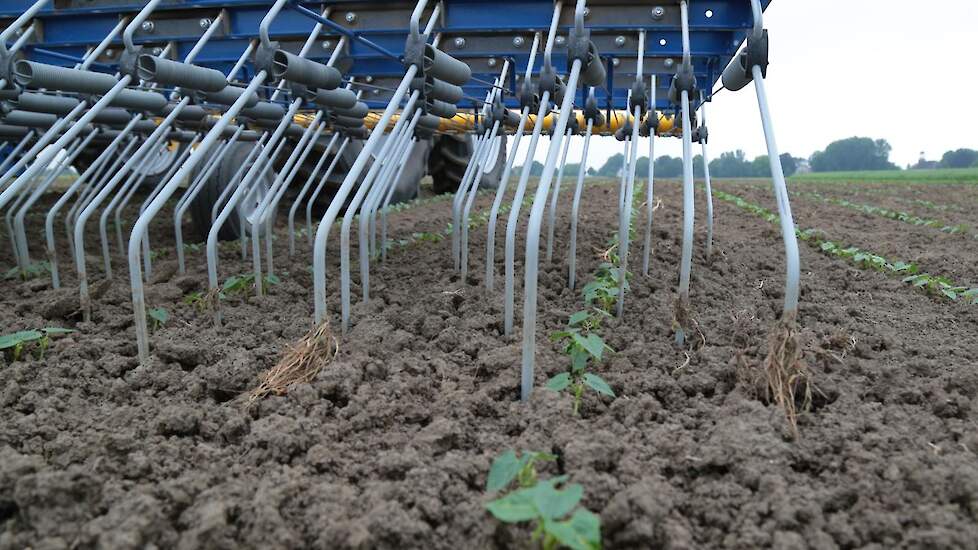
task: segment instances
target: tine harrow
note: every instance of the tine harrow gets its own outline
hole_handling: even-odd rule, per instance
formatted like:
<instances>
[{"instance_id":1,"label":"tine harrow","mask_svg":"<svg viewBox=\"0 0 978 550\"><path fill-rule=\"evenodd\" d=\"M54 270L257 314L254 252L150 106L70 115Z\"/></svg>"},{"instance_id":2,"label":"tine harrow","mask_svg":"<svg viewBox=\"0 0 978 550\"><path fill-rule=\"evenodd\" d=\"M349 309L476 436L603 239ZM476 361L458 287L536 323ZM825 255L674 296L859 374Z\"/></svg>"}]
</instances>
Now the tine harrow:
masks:
<instances>
[{"instance_id":1,"label":"tine harrow","mask_svg":"<svg viewBox=\"0 0 978 550\"><path fill-rule=\"evenodd\" d=\"M516 335L517 265L522 265L521 399L529 400L534 386L542 233L546 224L545 263L566 262L568 288L578 287L580 216L586 205L587 166L595 137L615 136L623 145L615 236L616 315L624 320L631 251L642 243L642 276L652 276L655 137L679 137L683 152L682 243L674 313L675 343L686 346L693 326L690 284L694 260L694 211L693 143L699 143L705 165L705 257L714 255L715 230L705 113L716 83L733 92L754 82L784 242L787 277L782 324L797 319L800 269L794 227L765 88L769 40L761 17L770 0L717 0L705 11L688 0L672 0L659 7L612 0L599 2L534 0L521 3L526 21L505 21L505 8L478 16L478 2L418 0L410 5L362 1L341 14L334 2L278 0L263 8L238 0L203 3L151 0L134 7L107 0L89 0L81 10L75 1L17 0L15 13L0 9L0 137L0 199L14 263L25 278L33 269L29 212L53 194L44 219L45 251L54 288L77 284L83 319L93 320L92 281L97 277L114 278L113 252L125 252L140 362L152 359L145 291L153 272L150 226L172 223L177 273L194 274L196 238L205 244L203 256L215 324L221 324L218 242L238 240L259 297L275 274L276 239L287 237L290 262L311 261L312 291L311 318L316 325L330 319L327 245L338 221L339 317L344 335L354 326L354 269L364 304L371 300L371 262L387 260L392 237L387 218L393 204L416 194L427 163L456 164L430 175L451 180L451 261L459 286L482 286L488 300L502 300L503 333ZM473 219L487 222L484 277L470 272ZM77 13L82 45L46 25L49 17ZM86 253L87 222L97 214L102 263L95 269ZM579 136L582 150L573 190L561 192L568 160ZM494 191L488 214L473 215L481 190ZM566 242L558 220L562 201L571 203ZM497 225L506 211L501 261L497 260ZM59 251L54 224L65 223L67 250ZM644 138L650 160L647 174L637 173ZM539 153L545 161L536 181L531 170ZM522 262L517 256L518 232L525 225ZM184 231L188 213L196 228L193 238ZM350 256L355 219L357 266ZM64 258L71 254L75 274L65 273ZM125 214L138 206L137 217L130 227ZM495 280L501 263L504 278L500 293ZM550 137L545 153L537 150L544 134ZM279 231L279 209L289 209Z\"/></svg>"}]
</instances>

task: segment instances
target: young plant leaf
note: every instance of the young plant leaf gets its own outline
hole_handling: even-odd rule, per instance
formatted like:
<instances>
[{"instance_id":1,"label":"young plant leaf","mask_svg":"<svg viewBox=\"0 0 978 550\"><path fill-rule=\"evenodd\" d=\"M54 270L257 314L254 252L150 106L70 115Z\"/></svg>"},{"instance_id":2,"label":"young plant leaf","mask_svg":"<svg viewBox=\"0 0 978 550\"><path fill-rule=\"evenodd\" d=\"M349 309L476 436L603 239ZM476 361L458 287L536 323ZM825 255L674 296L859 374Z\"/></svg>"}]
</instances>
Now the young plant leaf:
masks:
<instances>
[{"instance_id":1,"label":"young plant leaf","mask_svg":"<svg viewBox=\"0 0 978 550\"><path fill-rule=\"evenodd\" d=\"M616 397L615 394L609 385L600 376L590 373L585 373L583 379L584 383L589 387L602 394L612 397Z\"/></svg>"},{"instance_id":2,"label":"young plant leaf","mask_svg":"<svg viewBox=\"0 0 978 550\"><path fill-rule=\"evenodd\" d=\"M0 350L13 348L28 342L37 340L43 337L42 332L35 330L27 330L25 331L19 331L15 333L0 336Z\"/></svg>"},{"instance_id":3,"label":"young plant leaf","mask_svg":"<svg viewBox=\"0 0 978 550\"><path fill-rule=\"evenodd\" d=\"M590 317L590 313L587 311L578 311L570 316L569 321L569 325L574 326L581 324L585 321Z\"/></svg>"},{"instance_id":4,"label":"young plant leaf","mask_svg":"<svg viewBox=\"0 0 978 550\"><path fill-rule=\"evenodd\" d=\"M508 450L494 460L491 466L487 481L486 491L491 492L498 491L508 486L515 478L521 468L521 464L516 455L515 450Z\"/></svg>"},{"instance_id":5,"label":"young plant leaf","mask_svg":"<svg viewBox=\"0 0 978 550\"><path fill-rule=\"evenodd\" d=\"M491 514L499 520L508 523L517 523L534 519L537 517L537 511L534 505L533 494L535 487L520 489L508 494L501 498L487 503L486 507Z\"/></svg>"},{"instance_id":6,"label":"young plant leaf","mask_svg":"<svg viewBox=\"0 0 978 550\"><path fill-rule=\"evenodd\" d=\"M571 381L570 373L564 372L553 377L546 383L546 388L557 392L565 390L570 385ZM494 463L493 467L495 467ZM491 478L491 471L490 476Z\"/></svg>"},{"instance_id":7,"label":"young plant leaf","mask_svg":"<svg viewBox=\"0 0 978 550\"><path fill-rule=\"evenodd\" d=\"M564 517L570 513L583 497L583 487L579 484L571 484L562 489L556 489L553 480L548 480L539 483L533 490L533 503L539 513L543 518L555 520Z\"/></svg>"}]
</instances>

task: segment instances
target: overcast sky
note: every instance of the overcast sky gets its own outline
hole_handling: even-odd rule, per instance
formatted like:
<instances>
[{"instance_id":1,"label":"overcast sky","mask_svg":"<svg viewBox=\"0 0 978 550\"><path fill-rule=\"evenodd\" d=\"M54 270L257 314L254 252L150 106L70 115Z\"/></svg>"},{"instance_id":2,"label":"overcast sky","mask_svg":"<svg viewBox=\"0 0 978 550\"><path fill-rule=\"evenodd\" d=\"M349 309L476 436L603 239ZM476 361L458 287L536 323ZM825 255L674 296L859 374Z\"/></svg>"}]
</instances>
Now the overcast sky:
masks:
<instances>
[{"instance_id":1,"label":"overcast sky","mask_svg":"<svg viewBox=\"0 0 978 550\"><path fill-rule=\"evenodd\" d=\"M893 147L891 160L902 167L917 160L922 150L928 159L937 160L946 150L964 147L978 149L978 101L973 100L978 86L978 2L973 0L774 0L763 16L770 35L770 65L766 82L780 151L806 158L832 141L856 135L887 139ZM708 107L709 149L711 159L728 150L743 149L749 158L766 153L753 84L738 92L721 91ZM621 152L623 145L612 138L592 139L588 165L601 165L608 156ZM656 139L656 155L681 156L681 142L676 139ZM580 161L583 138L573 139L567 162ZM546 157L546 140L542 140L535 158L542 163ZM526 153L523 145L516 164L522 164ZM645 155L647 143L639 146Z\"/></svg>"}]
</instances>

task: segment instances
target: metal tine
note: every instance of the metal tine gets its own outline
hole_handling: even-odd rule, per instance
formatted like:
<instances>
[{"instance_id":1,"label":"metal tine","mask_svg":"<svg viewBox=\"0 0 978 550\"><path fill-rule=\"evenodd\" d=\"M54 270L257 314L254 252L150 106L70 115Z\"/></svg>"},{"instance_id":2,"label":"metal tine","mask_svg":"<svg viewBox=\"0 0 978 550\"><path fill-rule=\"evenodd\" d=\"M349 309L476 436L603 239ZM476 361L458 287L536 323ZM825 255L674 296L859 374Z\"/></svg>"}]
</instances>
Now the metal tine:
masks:
<instances>
[{"instance_id":1,"label":"metal tine","mask_svg":"<svg viewBox=\"0 0 978 550\"><path fill-rule=\"evenodd\" d=\"M127 197L134 193L141 185L145 179L146 175L145 170L142 173L137 170L133 170L102 212L99 221L99 229L101 248L103 257L104 269L106 278L111 278L112 274L110 254L110 250L107 227L110 215L115 212L118 218L119 211L116 207ZM120 252L124 251L124 246L122 242L121 229L119 229L119 233L118 240ZM116 228L118 229L121 221L116 221ZM153 161L147 161L146 164Z\"/></svg>"},{"instance_id":2,"label":"metal tine","mask_svg":"<svg viewBox=\"0 0 978 550\"><path fill-rule=\"evenodd\" d=\"M77 222L78 216L91 202L110 180L129 156L132 151L139 143L138 137L132 136L120 155L110 163L106 163L98 177L87 188L84 193L68 212L65 221L65 225L72 257L75 257L76 245L74 235L74 228ZM133 119L130 124L134 126L139 119Z\"/></svg>"},{"instance_id":3,"label":"metal tine","mask_svg":"<svg viewBox=\"0 0 978 550\"><path fill-rule=\"evenodd\" d=\"M394 146L390 157L391 161L385 163L384 171L378 180L380 183L374 186L376 192L372 191L368 198L368 202L362 207L358 223L361 273L361 285L364 304L369 301L369 260L371 256L370 252L377 256L375 239L372 245L368 244L368 228L371 232L375 230L374 216L381 198L386 197L388 189L392 191L397 185L397 179L394 173L400 173L403 164L395 161L404 158L405 152L410 151L413 146L414 131L424 113L420 109L416 109L410 122L398 138L400 143Z\"/></svg>"},{"instance_id":4,"label":"metal tine","mask_svg":"<svg viewBox=\"0 0 978 550\"><path fill-rule=\"evenodd\" d=\"M574 115L573 104L578 83L582 68L582 61L576 58L572 64L558 118L554 131L554 137L549 145L547 157L542 176L536 191L527 226L524 287L523 334L521 377L521 401L527 402L532 391L535 355L539 250L540 231L547 198L562 140L569 118ZM585 0L578 0L575 11L575 26L583 30ZM549 63L549 56L545 62Z\"/></svg>"},{"instance_id":5,"label":"metal tine","mask_svg":"<svg viewBox=\"0 0 978 550\"><path fill-rule=\"evenodd\" d=\"M225 129L244 107L253 93L265 82L269 75L265 70L259 70L254 76L239 98L227 109L208 132L195 151L172 177L137 220L133 228L128 245L128 255L139 359L142 364L149 362L149 346L145 299L139 262L141 244L148 231L149 223L164 206L181 182L187 179L205 155L220 139ZM262 41L269 45L268 26L289 0L276 0L262 19L259 30ZM179 107L173 111L177 112L183 107ZM180 101L185 104L187 97Z\"/></svg>"},{"instance_id":6,"label":"metal tine","mask_svg":"<svg viewBox=\"0 0 978 550\"><path fill-rule=\"evenodd\" d=\"M242 197L251 195L254 189L258 188L266 172L272 167L274 160L282 150L286 142L282 139L295 114L298 110L298 105L293 103L286 114L273 132L255 160L243 177L210 227L206 243L206 250L209 292L217 292L218 282L217 262L218 258L217 251L218 235L225 222L235 210ZM215 300L214 305L215 324L220 325L222 319L219 300ZM239 227L241 231L241 243L244 248L245 224L241 223Z\"/></svg>"},{"instance_id":7,"label":"metal tine","mask_svg":"<svg viewBox=\"0 0 978 550\"><path fill-rule=\"evenodd\" d=\"M559 165L557 177L551 193L548 214L548 226L546 252L546 260L548 263L552 262L553 254L553 245L556 221L556 213L558 205L558 196L563 178L565 165L569 147L574 132L571 127L566 132L563 150L559 161Z\"/></svg>"},{"instance_id":8,"label":"metal tine","mask_svg":"<svg viewBox=\"0 0 978 550\"><path fill-rule=\"evenodd\" d=\"M481 158L483 151L488 147L490 130L486 128L482 135L478 135L470 158L459 184L453 196L452 207L452 252L455 271L461 270L461 234L459 230L461 223L461 210L463 199L469 186L478 165L477 159Z\"/></svg>"},{"instance_id":9,"label":"metal tine","mask_svg":"<svg viewBox=\"0 0 978 550\"><path fill-rule=\"evenodd\" d=\"M84 228L89 218L99 206L114 190L123 177L127 178L100 216L99 226L105 278L112 278L111 258L107 233L107 222L109 215L130 188L137 188L145 178L145 173L140 173L135 167L145 164L146 159L157 153L157 147L190 99L185 96L141 144L121 168L103 187L85 208L75 223L74 231L76 268L78 272L83 316L88 321L90 317L90 302L88 296L87 274L85 265ZM132 28L128 26L123 35L127 50L131 52L136 51L132 41ZM149 12L144 8L134 20L135 23L149 16ZM197 41L198 46L209 38L214 32L205 32ZM145 273L148 279L150 272L150 266L148 260ZM162 57L168 54L168 47L157 56ZM137 114L132 118L137 121L143 118L142 114ZM119 81L132 79L129 74ZM190 56L200 49L196 45ZM133 126L128 126L130 132Z\"/></svg>"},{"instance_id":10,"label":"metal tine","mask_svg":"<svg viewBox=\"0 0 978 550\"><path fill-rule=\"evenodd\" d=\"M800 262L797 239L782 165L774 131L772 117L768 103L763 71L759 65L753 65L750 69L755 86L761 120L765 136L772 176L772 185L777 202L785 254L786 282L784 306L782 317L783 322L792 323L797 318L800 287ZM752 11L754 19L754 35L759 36L763 28L761 7L758 0L751 0Z\"/></svg>"},{"instance_id":11,"label":"metal tine","mask_svg":"<svg viewBox=\"0 0 978 550\"><path fill-rule=\"evenodd\" d=\"M53 145L38 153L33 163L10 184L0 195L0 208L3 208L22 187L51 161L66 145L75 140L100 112L110 105L132 80L131 76L125 75L108 90L89 109L87 100L83 100L67 115L47 131L38 143L46 145L72 120L87 108L86 112L78 119L77 123L67 129ZM132 34L162 0L150 0L124 29L123 40L129 50L133 49Z\"/></svg>"},{"instance_id":12,"label":"metal tine","mask_svg":"<svg viewBox=\"0 0 978 550\"><path fill-rule=\"evenodd\" d=\"M643 255L643 275L648 277L652 250L652 233L654 213L654 147L658 121L657 118L655 94L657 84L656 75L652 74L650 78L650 84L651 104L648 116L655 117L656 123L650 124L649 147L648 179L646 193L646 218Z\"/></svg>"},{"instance_id":13,"label":"metal tine","mask_svg":"<svg viewBox=\"0 0 978 550\"><path fill-rule=\"evenodd\" d=\"M368 171L366 176L348 206L342 220L340 253L341 263L341 320L342 332L345 334L349 327L351 303L350 246L350 235L353 219L359 209L363 199L391 154L391 150L396 140L393 136L400 136L407 125L406 120L412 114L421 92L416 90L411 94L391 132L390 138L383 143L379 153ZM369 299L369 291L368 287L363 287L365 301ZM360 255L369 255L369 251L359 250ZM362 150L360 156L365 155Z\"/></svg>"},{"instance_id":14,"label":"metal tine","mask_svg":"<svg viewBox=\"0 0 978 550\"><path fill-rule=\"evenodd\" d=\"M326 314L326 246L330 230L351 189L362 173L368 159L377 147L384 132L399 104L406 94L412 81L420 68L413 64L408 67L406 72L391 98L387 107L375 125L355 162L351 167L333 198L318 228L314 245L313 264L314 298L314 320L317 325L323 322ZM411 27L413 31L418 29L421 15L428 0L419 0L411 17ZM440 6L437 6L429 22L429 29L438 18L434 16ZM346 265L348 283L349 274L348 257L344 262L341 254L341 266ZM426 28L425 37L431 32ZM413 96L417 99L416 92Z\"/></svg>"},{"instance_id":15,"label":"metal tine","mask_svg":"<svg viewBox=\"0 0 978 550\"><path fill-rule=\"evenodd\" d=\"M45 181L38 186L25 203L18 211L14 219L14 230L18 239L18 245L26 263L30 263L28 244L26 240L25 225L24 221L28 211L35 203L50 187L56 179L68 168L78 155L98 134L98 128L91 130L87 137L64 152L66 154L56 169L51 170Z\"/></svg>"},{"instance_id":16,"label":"metal tine","mask_svg":"<svg viewBox=\"0 0 978 550\"><path fill-rule=\"evenodd\" d=\"M688 90L682 90L680 99L681 105L682 129L683 165L683 232L679 287L678 291L679 299L678 308L685 309L689 302L689 292L694 226L695 207L692 156L690 97ZM686 0L682 0L680 4L684 55L684 65L689 63L689 42L688 5ZM682 346L685 342L685 328L678 322L675 337L676 344Z\"/></svg>"},{"instance_id":17,"label":"metal tine","mask_svg":"<svg viewBox=\"0 0 978 550\"><path fill-rule=\"evenodd\" d=\"M154 188L153 188L140 205L138 212L141 215L152 200L159 192L168 180L183 163L192 152L199 141L201 137L199 133L195 133L191 141L171 164L167 171ZM119 218L120 213L124 210L131 196L126 198L116 211L116 223L115 227L121 250L125 250L125 242L122 236L121 224Z\"/></svg>"},{"instance_id":18,"label":"metal tine","mask_svg":"<svg viewBox=\"0 0 978 550\"><path fill-rule=\"evenodd\" d=\"M494 261L495 251L496 228L498 213L506 192L520 142L523 136L530 111L530 106L524 106L521 111L520 121L515 132L515 138L507 158L507 163L501 176L494 201L490 210L487 232L488 236L486 248L486 270L485 283L487 290L492 291L494 287L495 265ZM530 82L532 75L532 71L540 40L540 33L535 33L533 41L530 49L528 62L524 76L524 82Z\"/></svg>"},{"instance_id":19,"label":"metal tine","mask_svg":"<svg viewBox=\"0 0 978 550\"><path fill-rule=\"evenodd\" d=\"M512 201L506 228L504 259L504 335L512 335L515 304L515 254L517 225L538 142L541 134L544 120L550 110L550 90L544 90L541 96L540 104L520 178Z\"/></svg>"},{"instance_id":20,"label":"metal tine","mask_svg":"<svg viewBox=\"0 0 978 550\"><path fill-rule=\"evenodd\" d=\"M45 221L45 230L47 246L47 254L51 269L52 277L52 287L60 288L59 268L53 228L54 221L58 213L84 183L87 189L91 187L89 183L101 169L104 165L108 165L110 160L126 138L125 134L119 133L95 160L72 184L52 207L47 214ZM73 256L75 248L71 247L71 255Z\"/></svg>"},{"instance_id":21,"label":"metal tine","mask_svg":"<svg viewBox=\"0 0 978 550\"><path fill-rule=\"evenodd\" d=\"M467 279L468 271L468 251L469 221L470 213L476 197L489 160L494 158L493 151L498 157L499 149L502 145L497 138L501 124L501 120L494 120L481 158L478 158L478 162L461 218L458 228L461 234L461 280L463 285ZM495 82L495 87L491 89L487 97L486 106L492 105L498 90L505 86L505 82L508 76L510 67L509 61L506 60L500 73ZM475 154L472 161L476 160Z\"/></svg>"},{"instance_id":22,"label":"metal tine","mask_svg":"<svg viewBox=\"0 0 978 550\"><path fill-rule=\"evenodd\" d=\"M204 166L203 170L197 176L180 198L173 210L173 227L177 257L177 273L182 275L187 272L187 268L183 252L183 216L200 191L211 177L226 152L237 143L245 126L238 126L229 139L221 144Z\"/></svg>"},{"instance_id":23,"label":"metal tine","mask_svg":"<svg viewBox=\"0 0 978 550\"><path fill-rule=\"evenodd\" d=\"M66 115L58 120L49 129L39 136L34 145L11 166L7 170L0 178L0 187L19 175L24 176L22 170L39 154L58 137L68 124L85 109L85 102L82 102ZM4 207L8 199L3 196L8 193L14 195L19 192L19 188L12 190L14 185L21 179L17 178L13 184L7 186L0 195L0 208ZM24 179L24 182L34 177L33 173ZM64 140L66 144L72 140ZM58 151L54 151L52 158Z\"/></svg>"},{"instance_id":24,"label":"metal tine","mask_svg":"<svg viewBox=\"0 0 978 550\"><path fill-rule=\"evenodd\" d=\"M303 153L311 137L318 127L322 117L322 111L318 111L313 122L303 133L298 145L292 150L283 167L255 210L250 214L252 259L256 296L263 296L260 242L260 231L265 222L264 215L276 194L283 185L286 173L290 172L292 168ZM299 98L292 102L296 110L301 106L303 100ZM272 235L267 233L266 238L270 253Z\"/></svg>"},{"instance_id":25,"label":"metal tine","mask_svg":"<svg viewBox=\"0 0 978 550\"><path fill-rule=\"evenodd\" d=\"M277 207L286 189L288 189L298 170L311 152L325 128L321 119L325 114L321 109L312 123L308 126L289 160L292 164L292 168L284 167L276 179L280 189L275 193L271 189L266 197L272 196L272 201L263 208L259 205L260 213L256 211L253 215L264 223L266 232L266 257L268 274L272 276L274 267L272 242L274 225L273 214L277 213ZM318 38L323 26L322 22L317 22L297 56L302 59L307 55ZM256 289L258 296L263 292L260 273L260 262L258 258L257 240L253 241ZM332 67L336 62L346 43L345 35L338 42L325 66ZM280 94L287 81L282 78L272 97L272 101ZM291 257L294 247L294 238L292 234L292 219L290 218L289 228L290 252ZM326 7L322 13L322 17L328 17L331 8ZM253 240L258 238L258 232L252 229ZM304 147L303 140L309 140ZM314 132L312 139L307 136ZM298 153L298 162L294 161Z\"/></svg>"},{"instance_id":26,"label":"metal tine","mask_svg":"<svg viewBox=\"0 0 978 550\"><path fill-rule=\"evenodd\" d=\"M404 151L411 146L414 129L423 114L422 109L417 109L411 116L411 122L404 126L399 134L387 137L395 141L387 158L383 162L383 166L375 179L377 183L372 186L361 206L358 221L358 240L362 295L364 304L369 302L369 261L376 253L376 243L369 243L369 234L374 228L373 218L377 203L386 194L388 187L396 186L393 176L398 171L399 165L395 160L400 159L403 155Z\"/></svg>"},{"instance_id":27,"label":"metal tine","mask_svg":"<svg viewBox=\"0 0 978 550\"><path fill-rule=\"evenodd\" d=\"M271 197L264 208L260 208L254 215L258 223L265 226L266 263L268 275L274 275L273 252L273 238L274 218L277 213L278 205L285 192L289 188L299 169L308 157L325 128L322 118L325 114L320 110L304 134L305 143L301 139L290 157L291 164L287 163L276 179L278 187L273 186L268 192L267 197ZM260 273L256 271L256 282Z\"/></svg>"},{"instance_id":28,"label":"metal tine","mask_svg":"<svg viewBox=\"0 0 978 550\"><path fill-rule=\"evenodd\" d=\"M116 206L127 196L138 188L142 183L147 175L145 171L141 172L134 169L127 176L126 180L103 210L99 220L99 229L104 268L106 278L112 278L112 273L107 224L110 214L116 210ZM124 250L121 235L119 238L120 248L120 252ZM146 153L146 157L159 152L150 151ZM147 161L141 164L148 164L153 161ZM117 228L120 221L116 221Z\"/></svg>"},{"instance_id":29,"label":"metal tine","mask_svg":"<svg viewBox=\"0 0 978 550\"><path fill-rule=\"evenodd\" d=\"M84 228L87 221L101 203L115 188L124 176L134 169L153 148L157 146L161 138L167 133L168 129L180 112L189 102L190 97L184 97L177 106L159 125L123 165L119 172L113 176L80 215L75 225L75 254L76 268L79 279L80 300L84 321L91 321L91 306L88 288L84 248ZM141 271L137 269L137 274L141 276ZM106 276L110 277L111 273L106 272ZM138 114L135 118L141 118ZM132 275L132 264L130 270Z\"/></svg>"},{"instance_id":30,"label":"metal tine","mask_svg":"<svg viewBox=\"0 0 978 550\"><path fill-rule=\"evenodd\" d=\"M212 156L211 160L188 188L175 207L174 213L175 246L178 265L178 273L182 275L186 273L182 225L184 214L211 177L226 152L237 143L244 130L244 126L238 126L234 133Z\"/></svg>"},{"instance_id":31,"label":"metal tine","mask_svg":"<svg viewBox=\"0 0 978 550\"><path fill-rule=\"evenodd\" d=\"M627 171L627 181L624 200L619 219L619 255L618 278L618 294L616 302L616 314L620 319L624 313L624 301L628 270L628 256L630 245L630 232L632 208L638 156L638 150L639 134L644 98L639 98L635 103L632 115L633 121L630 148L630 162L626 165ZM646 35L644 30L639 32L638 43L636 82L640 84L643 80L645 40Z\"/></svg>"},{"instance_id":32,"label":"metal tine","mask_svg":"<svg viewBox=\"0 0 978 550\"><path fill-rule=\"evenodd\" d=\"M590 140L594 125L594 118L588 118L584 136L583 151L576 185L572 205L570 228L570 238L568 258L568 286L572 291L575 287L576 279L577 230L579 210L582 192L584 185L584 179L587 168L587 162ZM593 87L590 92L593 94Z\"/></svg>"},{"instance_id":33,"label":"metal tine","mask_svg":"<svg viewBox=\"0 0 978 550\"><path fill-rule=\"evenodd\" d=\"M706 252L707 258L711 258L713 250L714 218L713 209L713 201L710 172L709 167L709 158L707 150L707 139L705 135L701 135L701 148L704 173L704 188L706 196L707 230L707 237ZM706 129L706 102L704 101L700 107L700 124L701 128Z\"/></svg>"},{"instance_id":34,"label":"metal tine","mask_svg":"<svg viewBox=\"0 0 978 550\"><path fill-rule=\"evenodd\" d=\"M11 162L18 158L24 147L33 139L38 135L33 130L28 132L14 148L7 157L7 158L0 162L0 174L5 174L5 171ZM1 177L0 181L2 181Z\"/></svg>"},{"instance_id":35,"label":"metal tine","mask_svg":"<svg viewBox=\"0 0 978 550\"><path fill-rule=\"evenodd\" d=\"M213 224L220 210L224 205L230 193L234 190L241 180L246 170L254 159L254 156L262 149L269 134L264 132L260 138L251 149L243 162L238 168L233 176L224 188L212 207L210 219L211 224Z\"/></svg>"},{"instance_id":36,"label":"metal tine","mask_svg":"<svg viewBox=\"0 0 978 550\"><path fill-rule=\"evenodd\" d=\"M331 163L320 179L316 187L306 203L306 226L307 242L311 249L313 243L312 218L312 209L319 195L327 182L329 177L334 171L346 148L351 141L350 137L344 136L344 139L337 150Z\"/></svg>"},{"instance_id":37,"label":"metal tine","mask_svg":"<svg viewBox=\"0 0 978 550\"><path fill-rule=\"evenodd\" d=\"M387 246L388 234L387 217L389 206L398 182L400 181L404 171L411 152L417 142L417 138L412 138L410 143L405 149L398 163L399 168L394 178L394 182L389 188L381 210L381 242L380 246L381 262L386 261L388 245Z\"/></svg>"},{"instance_id":38,"label":"metal tine","mask_svg":"<svg viewBox=\"0 0 978 550\"><path fill-rule=\"evenodd\" d=\"M313 182L327 160L329 151L333 148L340 136L340 132L334 132L323 153L310 173L300 191L290 207L287 224L288 228L289 248L289 257L295 256L295 236L294 229L295 215L298 209L306 195L311 188Z\"/></svg>"},{"instance_id":39,"label":"metal tine","mask_svg":"<svg viewBox=\"0 0 978 550\"><path fill-rule=\"evenodd\" d=\"M374 180L378 184L372 185L361 206L358 218L358 231L359 255L361 266L361 288L364 289L364 302L369 301L369 262L363 262L376 254L376 242L368 242L368 234L374 229L373 216L376 202L385 195L388 188L393 183L393 176L399 165L394 161L401 158L405 149L410 146L416 122L423 114L421 110L417 108L411 115L410 123L402 127L399 133L389 135L387 140L393 140L389 155L381 160L383 165ZM368 254L362 253L365 248ZM367 265L366 270L362 266Z\"/></svg>"},{"instance_id":40,"label":"metal tine","mask_svg":"<svg viewBox=\"0 0 978 550\"><path fill-rule=\"evenodd\" d=\"M261 169L257 172L257 176L252 176L250 180L245 183L247 190L243 196L244 204L250 204L262 201L268 191L261 184L266 178L271 169L275 166L280 155L284 150L287 140L281 139L270 156L266 159ZM242 260L246 260L248 256L247 243L249 242L250 230L246 232L242 230L240 234L239 239ZM238 208L237 214L239 223L238 228L249 228L244 211Z\"/></svg>"},{"instance_id":41,"label":"metal tine","mask_svg":"<svg viewBox=\"0 0 978 550\"><path fill-rule=\"evenodd\" d=\"M512 335L513 330L515 303L515 253L517 224L529 176L543 124L543 120L550 111L550 90L546 90L541 94L539 111L536 118L533 132L522 171L507 222L505 243L504 274L504 335ZM545 62L549 65L557 25L562 7L562 2L556 2L544 54ZM560 141L559 137L552 143ZM568 90L573 96L573 90ZM561 137L564 130L560 130Z\"/></svg>"}]
</instances>

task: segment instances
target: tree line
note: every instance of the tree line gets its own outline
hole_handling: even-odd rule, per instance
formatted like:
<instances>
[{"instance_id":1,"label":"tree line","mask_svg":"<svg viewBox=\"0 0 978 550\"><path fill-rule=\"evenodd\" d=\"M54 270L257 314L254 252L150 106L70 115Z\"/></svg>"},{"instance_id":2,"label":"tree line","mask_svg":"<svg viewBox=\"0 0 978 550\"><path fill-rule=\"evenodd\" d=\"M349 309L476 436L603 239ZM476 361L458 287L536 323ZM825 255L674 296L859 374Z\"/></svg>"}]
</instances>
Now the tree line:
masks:
<instances>
[{"instance_id":1,"label":"tree line","mask_svg":"<svg viewBox=\"0 0 978 550\"><path fill-rule=\"evenodd\" d=\"M802 168L815 172L894 170L900 169L888 159L893 147L884 139L874 139L863 137L853 137L830 143L824 150L813 153L808 159L796 158L786 152L780 156L785 175L790 176ZM723 153L709 162L710 176L723 178L752 177L770 177L770 163L767 155L761 155L750 160L742 150ZM907 169L959 168L978 167L978 151L970 149L958 149L945 153L939 162L922 159ZM665 155L656 158L654 164L656 177L669 178L681 177L683 170L682 158ZM614 177L619 175L624 163L624 156L619 152L607 159L602 166L588 168L588 176ZM564 166L564 177L576 177L580 169L580 164L571 163ZM703 177L703 158L697 154L694 158L694 173L696 177ZM637 175L647 174L649 157L639 157L637 164ZM530 175L541 176L544 166L534 160Z\"/></svg>"}]
</instances>

